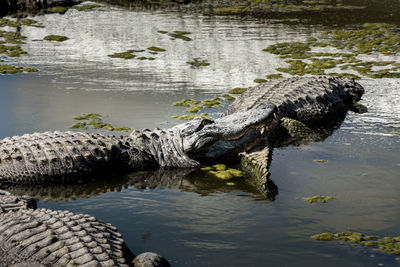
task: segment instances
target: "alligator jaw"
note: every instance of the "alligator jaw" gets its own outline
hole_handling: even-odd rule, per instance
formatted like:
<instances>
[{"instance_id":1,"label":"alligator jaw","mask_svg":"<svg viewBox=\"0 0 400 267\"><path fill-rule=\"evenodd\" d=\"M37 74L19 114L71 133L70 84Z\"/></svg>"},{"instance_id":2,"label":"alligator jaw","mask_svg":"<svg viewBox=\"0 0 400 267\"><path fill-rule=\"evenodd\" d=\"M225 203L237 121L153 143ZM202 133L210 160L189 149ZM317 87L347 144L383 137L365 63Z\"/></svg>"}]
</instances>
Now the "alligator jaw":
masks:
<instances>
[{"instance_id":1,"label":"alligator jaw","mask_svg":"<svg viewBox=\"0 0 400 267\"><path fill-rule=\"evenodd\" d=\"M267 102L260 102L251 109L237 112L233 114L212 121L208 121L203 127L199 127L197 131L192 132L191 135L183 136L183 147L185 152L192 158L200 162L212 161L220 159L230 159L237 156L239 152L247 151L253 147L266 133L278 121L277 108L274 104Z\"/></svg>"}]
</instances>

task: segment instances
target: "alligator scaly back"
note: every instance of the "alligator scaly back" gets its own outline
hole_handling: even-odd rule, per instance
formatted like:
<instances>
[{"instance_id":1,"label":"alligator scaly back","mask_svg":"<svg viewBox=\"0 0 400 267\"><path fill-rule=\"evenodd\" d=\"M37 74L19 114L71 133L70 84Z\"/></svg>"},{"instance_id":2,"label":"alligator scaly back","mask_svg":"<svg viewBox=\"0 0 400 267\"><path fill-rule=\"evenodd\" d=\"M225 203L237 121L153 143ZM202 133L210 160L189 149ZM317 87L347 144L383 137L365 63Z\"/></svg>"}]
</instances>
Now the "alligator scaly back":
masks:
<instances>
[{"instance_id":1,"label":"alligator scaly back","mask_svg":"<svg viewBox=\"0 0 400 267\"><path fill-rule=\"evenodd\" d=\"M285 79L272 80L254 87L250 88L232 103L225 112L224 115L231 114L240 110L245 110L250 108L261 101L268 101L276 105L282 117L286 117L298 120L310 127L326 124L331 120L335 120L339 116L345 113L353 101L359 101L364 91L363 87L354 81L354 79L347 79L336 77L312 76L314 77L293 77Z\"/></svg>"}]
</instances>

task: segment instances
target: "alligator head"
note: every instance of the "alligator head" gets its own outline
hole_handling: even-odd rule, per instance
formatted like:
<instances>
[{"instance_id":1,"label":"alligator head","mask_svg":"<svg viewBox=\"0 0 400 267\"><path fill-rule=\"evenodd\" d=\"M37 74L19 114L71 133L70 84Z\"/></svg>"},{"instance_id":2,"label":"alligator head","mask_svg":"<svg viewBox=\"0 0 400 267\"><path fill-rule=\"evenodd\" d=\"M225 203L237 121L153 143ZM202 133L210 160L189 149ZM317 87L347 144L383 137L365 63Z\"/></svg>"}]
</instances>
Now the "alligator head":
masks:
<instances>
[{"instance_id":1,"label":"alligator head","mask_svg":"<svg viewBox=\"0 0 400 267\"><path fill-rule=\"evenodd\" d=\"M352 78L342 79L343 83L344 81L343 86L344 86L346 95L344 100L345 102L346 103L351 104L354 100L354 102L358 102L361 98L365 91L363 87Z\"/></svg>"},{"instance_id":2,"label":"alligator head","mask_svg":"<svg viewBox=\"0 0 400 267\"><path fill-rule=\"evenodd\" d=\"M179 129L179 133L182 141L182 151L192 159L201 163L209 162L223 159L225 161L235 159L239 152L247 151L257 144L269 129L278 123L277 108L275 105L269 102L260 102L251 109L237 112L214 120L199 118L185 124L174 126Z\"/></svg>"}]
</instances>

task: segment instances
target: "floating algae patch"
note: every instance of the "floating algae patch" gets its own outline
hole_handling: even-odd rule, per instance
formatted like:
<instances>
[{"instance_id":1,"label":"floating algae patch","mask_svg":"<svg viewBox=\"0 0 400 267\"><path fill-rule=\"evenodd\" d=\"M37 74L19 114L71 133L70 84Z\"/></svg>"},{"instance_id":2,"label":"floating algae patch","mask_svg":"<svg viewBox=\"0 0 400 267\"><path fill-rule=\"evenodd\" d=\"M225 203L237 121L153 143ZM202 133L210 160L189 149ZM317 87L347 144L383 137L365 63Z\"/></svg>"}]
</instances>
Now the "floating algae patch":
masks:
<instances>
[{"instance_id":1,"label":"floating algae patch","mask_svg":"<svg viewBox=\"0 0 400 267\"><path fill-rule=\"evenodd\" d=\"M175 31L172 33L167 34L174 39L180 39L186 41L191 41L193 40L189 37L185 35L191 34L190 32L184 31Z\"/></svg>"},{"instance_id":2,"label":"floating algae patch","mask_svg":"<svg viewBox=\"0 0 400 267\"><path fill-rule=\"evenodd\" d=\"M162 34L166 34L169 32L167 31L159 30L157 32Z\"/></svg>"},{"instance_id":3,"label":"floating algae patch","mask_svg":"<svg viewBox=\"0 0 400 267\"><path fill-rule=\"evenodd\" d=\"M269 80L263 79L258 78L253 80L255 81L253 82L258 83L264 83L268 81Z\"/></svg>"},{"instance_id":4,"label":"floating algae patch","mask_svg":"<svg viewBox=\"0 0 400 267\"><path fill-rule=\"evenodd\" d=\"M345 231L347 232L342 232L334 234L329 233L325 233L314 235L310 238L317 240L338 240L348 242L359 247L359 245L364 245L365 247L369 247L375 250L378 248L382 253L394 255L400 255L400 237L387 237L379 238L374 235L366 235L362 233L357 232L353 232Z\"/></svg>"},{"instance_id":5,"label":"floating algae patch","mask_svg":"<svg viewBox=\"0 0 400 267\"><path fill-rule=\"evenodd\" d=\"M8 26L11 27L20 27L21 25L22 24L16 21L12 20L11 20L4 18L0 18L0 27Z\"/></svg>"},{"instance_id":6,"label":"floating algae patch","mask_svg":"<svg viewBox=\"0 0 400 267\"><path fill-rule=\"evenodd\" d=\"M103 7L103 6L96 4L90 4L88 5L79 6L73 7L73 8L79 11L88 11L94 9L94 8Z\"/></svg>"},{"instance_id":7,"label":"floating algae patch","mask_svg":"<svg viewBox=\"0 0 400 267\"><path fill-rule=\"evenodd\" d=\"M19 32L5 31L0 30L0 37L4 38L5 43L14 44L23 44L25 43L21 40L25 40L26 38L26 36L21 35Z\"/></svg>"},{"instance_id":8,"label":"floating algae patch","mask_svg":"<svg viewBox=\"0 0 400 267\"><path fill-rule=\"evenodd\" d=\"M230 92L228 93L233 94L241 94L248 90L248 88L235 88L228 91Z\"/></svg>"},{"instance_id":9,"label":"floating algae patch","mask_svg":"<svg viewBox=\"0 0 400 267\"><path fill-rule=\"evenodd\" d=\"M121 52L108 55L108 57L117 58L127 59L131 59L137 56L133 54L132 53L128 51L126 52Z\"/></svg>"},{"instance_id":10,"label":"floating algae patch","mask_svg":"<svg viewBox=\"0 0 400 267\"><path fill-rule=\"evenodd\" d=\"M10 57L17 57L23 54L27 54L27 52L23 50L22 50L20 46L11 46L0 44L0 54L3 54Z\"/></svg>"},{"instance_id":11,"label":"floating algae patch","mask_svg":"<svg viewBox=\"0 0 400 267\"><path fill-rule=\"evenodd\" d=\"M329 161L327 160L320 159L318 160L314 160L314 162L319 163L326 163Z\"/></svg>"},{"instance_id":12,"label":"floating algae patch","mask_svg":"<svg viewBox=\"0 0 400 267\"><path fill-rule=\"evenodd\" d=\"M336 198L332 196L326 196L316 195L316 196L305 198L304 197L304 201L311 203L327 203L327 201L332 200L333 200Z\"/></svg>"},{"instance_id":13,"label":"floating algae patch","mask_svg":"<svg viewBox=\"0 0 400 267\"><path fill-rule=\"evenodd\" d=\"M182 115L181 116L177 115L173 116L173 118L181 120L191 120L199 117L202 118L208 119L212 120L212 117L208 116L208 114L206 113L202 113L198 115L194 114L190 114Z\"/></svg>"},{"instance_id":14,"label":"floating algae patch","mask_svg":"<svg viewBox=\"0 0 400 267\"><path fill-rule=\"evenodd\" d=\"M243 177L243 175L242 171L233 168L229 168L224 164L216 164L211 167L207 166L208 167L202 167L201 170L206 172L211 175L219 179L225 180L229 180L233 178L238 178Z\"/></svg>"},{"instance_id":15,"label":"floating algae patch","mask_svg":"<svg viewBox=\"0 0 400 267\"><path fill-rule=\"evenodd\" d=\"M378 61L363 61L356 57L359 55L381 54L388 55L397 55L400 51L400 30L393 25L381 23L367 23L357 30L334 30L324 32L324 42L320 42L315 37L310 37L304 42L284 42L272 45L262 50L290 60L284 61L290 65L285 68L281 67L276 69L277 71L300 76L307 74L316 75L326 75L359 78L359 75L348 73L325 73L327 69L338 67L342 70L351 69L366 77L375 78L400 78L400 67L396 62ZM344 53L313 52L312 47L321 47L334 48L347 51ZM308 59L311 63L304 61ZM379 70L374 68L379 66Z\"/></svg>"},{"instance_id":16,"label":"floating algae patch","mask_svg":"<svg viewBox=\"0 0 400 267\"><path fill-rule=\"evenodd\" d=\"M282 78L282 74L278 73L276 74L272 74L266 75L266 78L269 79L278 79Z\"/></svg>"},{"instance_id":17,"label":"floating algae patch","mask_svg":"<svg viewBox=\"0 0 400 267\"><path fill-rule=\"evenodd\" d=\"M11 66L13 65L0 64L0 74L13 74L23 72L23 68L21 67Z\"/></svg>"},{"instance_id":18,"label":"floating algae patch","mask_svg":"<svg viewBox=\"0 0 400 267\"><path fill-rule=\"evenodd\" d=\"M225 100L230 101L236 100L234 99L236 98L228 94L223 94L221 95Z\"/></svg>"},{"instance_id":19,"label":"floating algae patch","mask_svg":"<svg viewBox=\"0 0 400 267\"><path fill-rule=\"evenodd\" d=\"M103 122L102 116L100 114L96 113L86 113L88 114L84 114L74 117L75 120L88 120L88 122L83 122L75 123L75 124L71 126L71 128L76 129L88 129L88 126L90 126L94 129L105 129L111 131L128 131L131 129L128 127L115 127L113 126L109 123Z\"/></svg>"},{"instance_id":20,"label":"floating algae patch","mask_svg":"<svg viewBox=\"0 0 400 267\"><path fill-rule=\"evenodd\" d=\"M187 110L192 113L198 113L202 108L203 110L203 106L197 105L191 107Z\"/></svg>"},{"instance_id":21,"label":"floating algae patch","mask_svg":"<svg viewBox=\"0 0 400 267\"><path fill-rule=\"evenodd\" d=\"M151 51L158 52L165 52L166 50L162 48L153 46L146 48Z\"/></svg>"},{"instance_id":22,"label":"floating algae patch","mask_svg":"<svg viewBox=\"0 0 400 267\"><path fill-rule=\"evenodd\" d=\"M206 61L207 60L202 60L198 58L193 59L192 61L188 61L187 64L188 64L195 68L203 67L208 66L211 64Z\"/></svg>"},{"instance_id":23,"label":"floating algae patch","mask_svg":"<svg viewBox=\"0 0 400 267\"><path fill-rule=\"evenodd\" d=\"M45 40L49 41L53 41L62 42L68 40L69 38L65 36L57 35L47 35L49 36L45 36L44 39Z\"/></svg>"},{"instance_id":24,"label":"floating algae patch","mask_svg":"<svg viewBox=\"0 0 400 267\"><path fill-rule=\"evenodd\" d=\"M206 107L207 108L213 108L211 107L221 108L223 107L220 102L222 100L218 97L215 98L210 100L206 100L202 101L202 105Z\"/></svg>"},{"instance_id":25,"label":"floating algae patch","mask_svg":"<svg viewBox=\"0 0 400 267\"><path fill-rule=\"evenodd\" d=\"M37 72L40 70L33 68L24 68L23 70L26 72Z\"/></svg>"},{"instance_id":26,"label":"floating algae patch","mask_svg":"<svg viewBox=\"0 0 400 267\"><path fill-rule=\"evenodd\" d=\"M55 7L50 7L45 10L46 13L57 13L62 14L66 13L66 12L69 8L70 7L60 6L53 6Z\"/></svg>"}]
</instances>

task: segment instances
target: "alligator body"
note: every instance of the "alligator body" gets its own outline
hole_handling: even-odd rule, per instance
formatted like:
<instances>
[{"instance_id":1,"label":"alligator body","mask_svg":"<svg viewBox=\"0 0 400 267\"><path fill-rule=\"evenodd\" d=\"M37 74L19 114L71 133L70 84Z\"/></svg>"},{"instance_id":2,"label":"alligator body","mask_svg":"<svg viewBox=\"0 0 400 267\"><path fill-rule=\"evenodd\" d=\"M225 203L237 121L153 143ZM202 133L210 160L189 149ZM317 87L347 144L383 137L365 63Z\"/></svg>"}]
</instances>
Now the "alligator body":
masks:
<instances>
[{"instance_id":1,"label":"alligator body","mask_svg":"<svg viewBox=\"0 0 400 267\"><path fill-rule=\"evenodd\" d=\"M273 147L291 144L300 144L323 140L332 133L334 129L340 125L349 109L352 109L354 103L359 101L364 92L364 88L352 79L345 79L337 77L314 77L295 77L270 81L255 87L250 88L232 103L225 112L224 115L234 114L236 112L249 109L260 101L268 101L276 105L278 109L280 120L278 126L268 133L267 138L258 146L253 149L250 153L244 152L240 153L241 162L242 168L247 174L255 179L255 183L260 189L268 194L268 186L272 181L269 180L269 168L271 161Z\"/></svg>"},{"instance_id":2,"label":"alligator body","mask_svg":"<svg viewBox=\"0 0 400 267\"><path fill-rule=\"evenodd\" d=\"M286 136L301 136L343 117L352 103L359 100L364 91L360 85L349 79L318 77L310 78L290 78L267 83L250 89L234 102L222 117L214 120L200 118L178 125L166 130L157 129L153 130L134 131L130 136L119 137L96 134L72 132L37 133L7 138L0 141L0 188L14 185L74 183L94 179L100 174L156 168L186 168L197 167L204 163L232 159L240 155L243 168L256 177L256 183L263 192L273 189L272 197L276 195L277 189L268 182L269 168L273 148L281 138L283 128ZM77 265L96 264L105 266L130 264L133 257L114 228L100 222L88 215L78 215L65 211L52 211L44 209L35 209L37 203L28 197L16 197L0 191L0 265L65 265L69 263ZM136 259L134 264L146 266L153 259L152 266L169 266L168 262L153 254L147 254Z\"/></svg>"}]
</instances>

